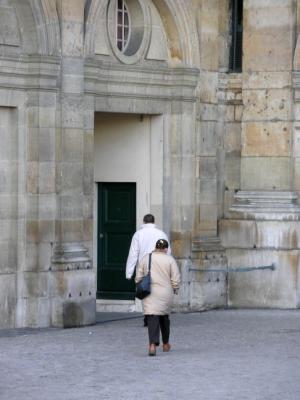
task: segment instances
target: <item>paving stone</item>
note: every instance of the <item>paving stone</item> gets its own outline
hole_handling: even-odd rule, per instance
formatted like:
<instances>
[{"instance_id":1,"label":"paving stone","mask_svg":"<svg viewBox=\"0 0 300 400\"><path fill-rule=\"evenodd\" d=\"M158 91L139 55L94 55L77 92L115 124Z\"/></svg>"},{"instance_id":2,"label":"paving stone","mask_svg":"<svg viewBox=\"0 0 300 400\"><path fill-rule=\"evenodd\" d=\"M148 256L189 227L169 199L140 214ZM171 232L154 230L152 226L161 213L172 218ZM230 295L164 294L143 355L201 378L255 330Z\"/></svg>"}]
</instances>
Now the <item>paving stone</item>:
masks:
<instances>
[{"instance_id":1,"label":"paving stone","mask_svg":"<svg viewBox=\"0 0 300 400\"><path fill-rule=\"evenodd\" d=\"M101 399L124 400L150 399L231 400L298 400L300 396L299 366L300 362L300 310L221 310L202 313L178 314L171 315L171 338L172 348L170 353L163 353L159 347L156 357L147 357L147 331L143 326L142 317L103 323L79 329L11 330L0 331L0 398L4 400L82 400L96 400Z\"/></svg>"}]
</instances>

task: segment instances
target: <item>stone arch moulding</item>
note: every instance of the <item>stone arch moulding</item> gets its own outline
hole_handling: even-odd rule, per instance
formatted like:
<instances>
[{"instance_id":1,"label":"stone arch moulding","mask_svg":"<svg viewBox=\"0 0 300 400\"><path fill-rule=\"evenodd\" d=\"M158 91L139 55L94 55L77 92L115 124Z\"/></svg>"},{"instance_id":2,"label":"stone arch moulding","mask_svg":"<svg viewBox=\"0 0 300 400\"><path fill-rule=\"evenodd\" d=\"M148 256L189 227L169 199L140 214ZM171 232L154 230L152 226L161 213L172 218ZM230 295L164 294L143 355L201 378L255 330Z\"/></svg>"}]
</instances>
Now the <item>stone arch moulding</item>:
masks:
<instances>
[{"instance_id":1,"label":"stone arch moulding","mask_svg":"<svg viewBox=\"0 0 300 400\"><path fill-rule=\"evenodd\" d=\"M38 39L39 53L45 55L60 55L60 30L59 21L56 4L57 0L29 0L33 14L36 25Z\"/></svg>"},{"instance_id":2,"label":"stone arch moulding","mask_svg":"<svg viewBox=\"0 0 300 400\"><path fill-rule=\"evenodd\" d=\"M196 32L197 32L194 19L189 13L186 2L182 2L181 0L151 0L154 5L160 14L168 40L168 45L172 61L176 64L176 61L187 66L196 66L198 58L197 52L193 46L197 37ZM95 53L95 39L96 25L100 15L104 7L107 7L109 0L88 0L86 4L85 35L85 54L88 56L93 57ZM149 0L142 0L145 1L151 1Z\"/></svg>"}]
</instances>

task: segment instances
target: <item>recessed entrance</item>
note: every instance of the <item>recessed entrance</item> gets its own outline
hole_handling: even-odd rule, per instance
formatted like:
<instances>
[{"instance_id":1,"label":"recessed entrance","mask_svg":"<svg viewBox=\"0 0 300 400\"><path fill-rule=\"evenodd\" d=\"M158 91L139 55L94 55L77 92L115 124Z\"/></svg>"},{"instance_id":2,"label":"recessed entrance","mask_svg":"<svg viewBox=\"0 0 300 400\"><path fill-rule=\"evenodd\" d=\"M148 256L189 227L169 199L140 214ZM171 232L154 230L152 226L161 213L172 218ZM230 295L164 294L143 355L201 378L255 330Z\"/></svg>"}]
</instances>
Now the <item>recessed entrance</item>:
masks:
<instances>
[{"instance_id":1,"label":"recessed entrance","mask_svg":"<svg viewBox=\"0 0 300 400\"><path fill-rule=\"evenodd\" d=\"M134 299L134 280L127 281L125 277L125 268L132 235L140 225L145 214L151 212L155 215L158 226L162 226L163 154L163 117L137 114L105 113L95 113L94 164L95 200L94 213L95 217L94 240L94 263L97 267L97 298L104 300L107 306L107 300L129 300Z\"/></svg>"}]
</instances>

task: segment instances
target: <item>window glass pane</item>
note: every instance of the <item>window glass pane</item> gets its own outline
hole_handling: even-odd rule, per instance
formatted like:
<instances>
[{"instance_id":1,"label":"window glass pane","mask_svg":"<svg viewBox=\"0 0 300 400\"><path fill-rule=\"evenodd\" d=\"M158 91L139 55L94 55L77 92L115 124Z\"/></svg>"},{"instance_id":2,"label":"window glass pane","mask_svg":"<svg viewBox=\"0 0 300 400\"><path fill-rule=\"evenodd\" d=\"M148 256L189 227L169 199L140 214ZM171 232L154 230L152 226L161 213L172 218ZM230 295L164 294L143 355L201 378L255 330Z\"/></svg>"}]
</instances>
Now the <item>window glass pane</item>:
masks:
<instances>
[{"instance_id":1,"label":"window glass pane","mask_svg":"<svg viewBox=\"0 0 300 400\"><path fill-rule=\"evenodd\" d=\"M128 33L129 35L129 30L126 26L124 29L124 36L125 42L127 45Z\"/></svg>"},{"instance_id":2,"label":"window glass pane","mask_svg":"<svg viewBox=\"0 0 300 400\"><path fill-rule=\"evenodd\" d=\"M126 47L130 33L130 27L129 14L124 0L118 0L116 3L117 7L116 12L116 42L117 46L120 51L124 51L125 46Z\"/></svg>"},{"instance_id":3,"label":"window glass pane","mask_svg":"<svg viewBox=\"0 0 300 400\"><path fill-rule=\"evenodd\" d=\"M122 30L122 26L118 26L117 29L117 40L122 40L123 38Z\"/></svg>"},{"instance_id":4,"label":"window glass pane","mask_svg":"<svg viewBox=\"0 0 300 400\"><path fill-rule=\"evenodd\" d=\"M120 12L118 12L117 17L117 23L118 25L122 25L122 13Z\"/></svg>"},{"instance_id":5,"label":"window glass pane","mask_svg":"<svg viewBox=\"0 0 300 400\"><path fill-rule=\"evenodd\" d=\"M117 41L117 46L120 51L122 51L123 47L122 49L123 45L122 47L122 41Z\"/></svg>"}]
</instances>

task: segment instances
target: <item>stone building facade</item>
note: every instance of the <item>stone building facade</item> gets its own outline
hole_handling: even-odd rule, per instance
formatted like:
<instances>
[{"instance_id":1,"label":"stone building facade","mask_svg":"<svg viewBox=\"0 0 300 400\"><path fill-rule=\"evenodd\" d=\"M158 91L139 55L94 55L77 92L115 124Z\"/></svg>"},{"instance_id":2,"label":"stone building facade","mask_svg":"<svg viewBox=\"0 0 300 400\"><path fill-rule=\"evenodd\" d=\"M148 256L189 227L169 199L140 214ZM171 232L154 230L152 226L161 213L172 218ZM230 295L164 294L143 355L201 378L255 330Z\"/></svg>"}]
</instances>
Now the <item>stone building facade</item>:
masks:
<instances>
[{"instance_id":1,"label":"stone building facade","mask_svg":"<svg viewBox=\"0 0 300 400\"><path fill-rule=\"evenodd\" d=\"M0 0L0 327L77 326L94 323L96 307L103 310L116 307L139 308L133 299L133 287L124 281L124 258L131 235L146 212L154 212L158 223L170 236L174 255L180 264L183 282L175 306L176 310L198 310L216 307L267 307L298 308L300 300L299 246L300 234L300 55L299 34L300 9L298 0ZM229 67L233 39L233 9L237 4L242 7L242 70Z\"/></svg>"}]
</instances>

